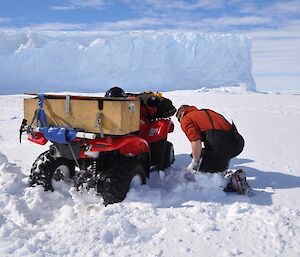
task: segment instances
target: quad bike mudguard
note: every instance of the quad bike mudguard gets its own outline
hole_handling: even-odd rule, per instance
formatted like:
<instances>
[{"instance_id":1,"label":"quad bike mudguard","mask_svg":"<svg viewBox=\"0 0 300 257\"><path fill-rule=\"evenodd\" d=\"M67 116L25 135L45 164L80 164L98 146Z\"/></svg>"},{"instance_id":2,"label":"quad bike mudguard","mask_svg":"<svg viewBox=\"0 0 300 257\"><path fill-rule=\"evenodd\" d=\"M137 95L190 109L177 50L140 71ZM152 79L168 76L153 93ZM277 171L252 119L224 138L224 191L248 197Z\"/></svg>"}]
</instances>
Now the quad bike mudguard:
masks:
<instances>
[{"instance_id":1,"label":"quad bike mudguard","mask_svg":"<svg viewBox=\"0 0 300 257\"><path fill-rule=\"evenodd\" d=\"M33 133L28 135L28 140L34 143L41 145L45 145L48 141L48 139L47 139L43 136L45 135L39 132L35 132Z\"/></svg>"},{"instance_id":2,"label":"quad bike mudguard","mask_svg":"<svg viewBox=\"0 0 300 257\"><path fill-rule=\"evenodd\" d=\"M147 123L141 124L141 127L139 137L140 137L146 140L149 144L163 140L167 138L168 133L170 133L174 131L174 125L172 121L168 119L162 119Z\"/></svg>"},{"instance_id":3,"label":"quad bike mudguard","mask_svg":"<svg viewBox=\"0 0 300 257\"><path fill-rule=\"evenodd\" d=\"M84 154L84 150L88 150L92 152L103 152L119 150L120 154L132 156L147 152L149 151L149 144L166 140L168 133L173 132L174 128L174 123L170 120L163 119L149 123L145 123L141 125L141 129L139 135L127 135L120 137L110 137L98 138L90 140L86 140L82 146L87 146L81 152L80 157L83 158L90 158ZM40 132L36 132L32 134L29 134L28 139L32 142L42 145L46 144L48 140L44 134ZM80 141L82 140L77 138L73 141Z\"/></svg>"},{"instance_id":4,"label":"quad bike mudguard","mask_svg":"<svg viewBox=\"0 0 300 257\"><path fill-rule=\"evenodd\" d=\"M113 138L111 137L101 138L97 138L93 140L88 140L87 139L86 144L90 146L89 151L94 152L103 152L119 150L119 151L121 155L130 156L135 156L149 151L149 147L147 142L143 139L135 135L127 135L125 136ZM84 152L81 153L81 158L85 158Z\"/></svg>"}]
</instances>

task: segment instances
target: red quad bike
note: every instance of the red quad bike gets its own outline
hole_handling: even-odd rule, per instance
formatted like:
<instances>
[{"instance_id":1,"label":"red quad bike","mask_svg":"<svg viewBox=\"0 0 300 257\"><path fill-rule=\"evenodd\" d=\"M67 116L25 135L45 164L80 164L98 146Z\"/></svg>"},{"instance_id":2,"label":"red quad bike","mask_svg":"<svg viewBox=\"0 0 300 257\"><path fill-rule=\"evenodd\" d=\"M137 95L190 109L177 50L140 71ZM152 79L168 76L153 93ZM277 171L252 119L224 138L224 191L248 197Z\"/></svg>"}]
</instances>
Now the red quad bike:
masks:
<instances>
[{"instance_id":1,"label":"red quad bike","mask_svg":"<svg viewBox=\"0 0 300 257\"><path fill-rule=\"evenodd\" d=\"M126 196L133 178L137 175L143 184L145 184L151 170L164 170L173 164L174 160L174 149L172 143L167 140L168 133L174 132L174 125L170 118L166 118L158 119L141 124L139 132L122 136L107 136L101 137L100 134L88 133L71 128L45 126L45 122L46 118L42 106L43 99L40 94L40 105L35 114L36 118L40 125L39 127L32 128L31 124L27 125L27 121L23 120L20 130L20 136L25 130L28 134L28 140L40 145L44 145L49 141L52 143L47 151L39 155L32 165L29 177L29 186L42 185L46 191L53 190L52 181L53 179L57 181L69 178L73 178L76 188L86 190L91 188L95 188L96 192L103 197L105 205L121 202ZM58 136L60 133L64 136L65 141ZM56 136L50 135L54 130Z\"/></svg>"}]
</instances>

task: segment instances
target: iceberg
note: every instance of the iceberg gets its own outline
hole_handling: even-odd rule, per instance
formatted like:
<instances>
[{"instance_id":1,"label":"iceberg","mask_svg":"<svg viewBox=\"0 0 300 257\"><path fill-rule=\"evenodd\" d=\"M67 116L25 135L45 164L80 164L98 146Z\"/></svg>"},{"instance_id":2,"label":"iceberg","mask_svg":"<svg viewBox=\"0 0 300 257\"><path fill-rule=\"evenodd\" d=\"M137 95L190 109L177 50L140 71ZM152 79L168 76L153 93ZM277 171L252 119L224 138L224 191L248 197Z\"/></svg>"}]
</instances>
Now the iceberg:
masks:
<instances>
[{"instance_id":1,"label":"iceberg","mask_svg":"<svg viewBox=\"0 0 300 257\"><path fill-rule=\"evenodd\" d=\"M31 92L61 91L104 92L112 86L119 86L128 91L141 91L145 90L162 91L167 91L185 89L214 88L222 86L231 86L246 85L247 89L256 91L255 81L252 76L251 41L248 36L235 34L200 33L192 32L160 32L140 31L138 32L48 32L0 32L0 94Z\"/></svg>"}]
</instances>

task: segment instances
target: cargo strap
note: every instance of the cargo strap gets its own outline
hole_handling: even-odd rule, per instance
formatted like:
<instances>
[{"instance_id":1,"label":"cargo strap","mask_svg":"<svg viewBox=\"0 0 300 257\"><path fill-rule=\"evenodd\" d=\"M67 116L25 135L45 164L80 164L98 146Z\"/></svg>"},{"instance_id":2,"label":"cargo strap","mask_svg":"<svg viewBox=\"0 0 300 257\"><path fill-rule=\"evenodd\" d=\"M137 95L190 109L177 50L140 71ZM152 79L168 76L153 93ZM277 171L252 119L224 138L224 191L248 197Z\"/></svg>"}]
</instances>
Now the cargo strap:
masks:
<instances>
[{"instance_id":1,"label":"cargo strap","mask_svg":"<svg viewBox=\"0 0 300 257\"><path fill-rule=\"evenodd\" d=\"M47 127L48 125L48 124L46 116L43 105L45 97L44 94L40 94L39 96L39 100L38 117L40 124L41 127Z\"/></svg>"},{"instance_id":2,"label":"cargo strap","mask_svg":"<svg viewBox=\"0 0 300 257\"><path fill-rule=\"evenodd\" d=\"M211 123L213 130L215 130L215 129L212 118L211 117L211 116L208 111L210 110L206 109L201 109L201 111L204 111L207 115Z\"/></svg>"},{"instance_id":3,"label":"cargo strap","mask_svg":"<svg viewBox=\"0 0 300 257\"><path fill-rule=\"evenodd\" d=\"M38 108L36 109L31 122L29 125L29 129L32 125L36 120L37 126L44 127L48 127L48 124L46 116L43 105L44 99L45 98L43 94L40 94L39 97Z\"/></svg>"},{"instance_id":4,"label":"cargo strap","mask_svg":"<svg viewBox=\"0 0 300 257\"><path fill-rule=\"evenodd\" d=\"M43 134L46 139L55 142L63 144L66 144L74 140L76 136L76 130L72 128L56 127L52 127L48 125L47 118L44 109L44 105L43 107L45 97L43 94L39 94L39 100L38 107L35 111L33 118L27 129L28 134L29 133L34 134L32 127L33 123L36 122L39 127L39 132ZM68 110L66 107L66 111ZM69 103L68 99L67 102Z\"/></svg>"},{"instance_id":5,"label":"cargo strap","mask_svg":"<svg viewBox=\"0 0 300 257\"><path fill-rule=\"evenodd\" d=\"M32 119L30 124L27 126L26 130L28 134L34 134L32 127L33 123L36 122L36 126L44 127L48 127L48 124L45 112L44 111L43 105L44 99L45 98L43 94L39 94L38 96L39 98L38 107L35 111ZM24 132L25 127L26 124L25 123L22 129ZM21 129L20 132L22 135Z\"/></svg>"}]
</instances>

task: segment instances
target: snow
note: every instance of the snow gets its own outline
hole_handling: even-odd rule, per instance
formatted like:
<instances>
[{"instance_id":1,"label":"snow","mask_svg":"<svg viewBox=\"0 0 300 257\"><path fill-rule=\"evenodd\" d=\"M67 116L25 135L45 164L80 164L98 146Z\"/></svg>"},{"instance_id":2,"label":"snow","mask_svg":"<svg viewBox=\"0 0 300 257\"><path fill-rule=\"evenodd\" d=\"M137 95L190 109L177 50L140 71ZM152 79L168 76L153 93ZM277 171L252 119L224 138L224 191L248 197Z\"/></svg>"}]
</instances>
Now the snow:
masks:
<instances>
[{"instance_id":1,"label":"snow","mask_svg":"<svg viewBox=\"0 0 300 257\"><path fill-rule=\"evenodd\" d=\"M216 88L222 86L237 86L243 84L250 90L256 90L255 82L252 76L251 43L250 39L243 35L185 32L125 32L121 33L81 32L0 32L0 94L8 94L30 92L39 92L42 87L44 91L76 91L103 92L114 85L122 86L126 91L141 91L147 89L157 90L196 89L204 87L209 88Z\"/></svg>"},{"instance_id":2,"label":"snow","mask_svg":"<svg viewBox=\"0 0 300 257\"><path fill-rule=\"evenodd\" d=\"M133 184L124 202L104 207L101 197L94 196L93 192L77 192L68 181L55 183L55 192L44 192L40 186L32 188L26 186L31 166L36 157L48 147L31 144L24 135L22 145L18 141L18 128L22 119L22 95L0 96L0 244L0 256L170 256L280 256L292 257L300 256L300 199L300 161L298 157L300 122L300 106L299 95L287 94L262 94L248 91L242 88L201 89L165 92L165 96L171 99L176 107L186 103L217 110L229 119L233 119L239 130L245 137L246 143L244 151L230 163L230 168L243 168L256 195L252 197L222 192L223 178L216 174L197 174L195 182L189 182L184 179L186 168L190 161L190 146L178 123L174 117L175 130L168 138L174 144L176 159L175 164L164 172L153 172L146 185Z\"/></svg>"}]
</instances>

